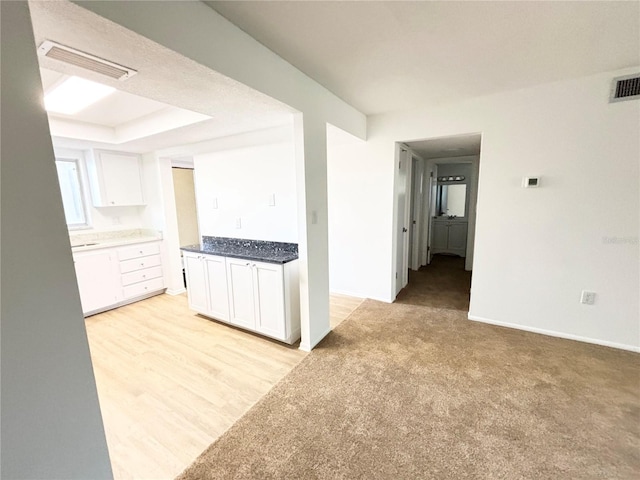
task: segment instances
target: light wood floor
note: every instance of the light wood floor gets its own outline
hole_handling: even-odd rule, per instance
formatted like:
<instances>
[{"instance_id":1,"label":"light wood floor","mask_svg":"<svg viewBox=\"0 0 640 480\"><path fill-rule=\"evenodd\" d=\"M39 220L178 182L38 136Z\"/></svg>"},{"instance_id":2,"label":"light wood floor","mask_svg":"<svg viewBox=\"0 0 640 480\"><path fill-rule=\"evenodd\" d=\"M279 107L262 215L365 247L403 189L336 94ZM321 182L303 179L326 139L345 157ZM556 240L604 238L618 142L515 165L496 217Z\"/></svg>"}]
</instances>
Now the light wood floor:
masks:
<instances>
[{"instance_id":1,"label":"light wood floor","mask_svg":"<svg viewBox=\"0 0 640 480\"><path fill-rule=\"evenodd\" d=\"M292 347L218 323L196 314L188 309L186 296L162 295L87 318L86 324L100 402L115 479L172 479L185 468L210 444L236 421L272 387L305 357L306 353ZM339 295L331 295L331 328L335 327L362 303L361 299Z\"/></svg>"}]
</instances>

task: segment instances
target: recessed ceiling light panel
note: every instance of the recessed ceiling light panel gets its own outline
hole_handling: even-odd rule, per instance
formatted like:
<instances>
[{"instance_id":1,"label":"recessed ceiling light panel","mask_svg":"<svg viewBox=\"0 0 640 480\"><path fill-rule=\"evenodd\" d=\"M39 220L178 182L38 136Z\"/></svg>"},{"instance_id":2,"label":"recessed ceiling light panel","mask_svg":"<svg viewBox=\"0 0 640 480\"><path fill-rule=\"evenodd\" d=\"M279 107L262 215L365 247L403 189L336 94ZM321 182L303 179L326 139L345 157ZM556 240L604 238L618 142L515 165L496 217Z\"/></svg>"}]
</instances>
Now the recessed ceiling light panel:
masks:
<instances>
[{"instance_id":1,"label":"recessed ceiling light panel","mask_svg":"<svg viewBox=\"0 0 640 480\"><path fill-rule=\"evenodd\" d=\"M47 40L42 43L38 49L38 54L76 66L119 80L125 80L136 74L136 70L111 62L79 50Z\"/></svg>"},{"instance_id":2,"label":"recessed ceiling light panel","mask_svg":"<svg viewBox=\"0 0 640 480\"><path fill-rule=\"evenodd\" d=\"M78 77L73 76L68 78L45 94L45 108L48 112L72 115L112 93L117 89Z\"/></svg>"}]
</instances>

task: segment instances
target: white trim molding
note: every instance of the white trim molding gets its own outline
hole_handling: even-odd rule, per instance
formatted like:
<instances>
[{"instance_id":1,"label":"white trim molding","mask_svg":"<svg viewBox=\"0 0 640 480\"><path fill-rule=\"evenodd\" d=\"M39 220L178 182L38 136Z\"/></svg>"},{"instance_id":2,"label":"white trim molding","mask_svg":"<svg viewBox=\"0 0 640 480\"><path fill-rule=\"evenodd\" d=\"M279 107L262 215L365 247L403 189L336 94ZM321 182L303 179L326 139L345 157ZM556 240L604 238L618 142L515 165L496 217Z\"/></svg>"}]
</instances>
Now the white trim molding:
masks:
<instances>
[{"instance_id":1,"label":"white trim molding","mask_svg":"<svg viewBox=\"0 0 640 480\"><path fill-rule=\"evenodd\" d=\"M172 289L168 288L165 293L169 295L174 296L182 294L186 292L186 288Z\"/></svg>"},{"instance_id":2,"label":"white trim molding","mask_svg":"<svg viewBox=\"0 0 640 480\"><path fill-rule=\"evenodd\" d=\"M299 348L299 349L306 352L311 352L311 350L317 346L317 345L333 330L329 327L324 333L319 336L317 341L312 345L307 344L307 343L303 344L301 341Z\"/></svg>"},{"instance_id":3,"label":"white trim molding","mask_svg":"<svg viewBox=\"0 0 640 480\"><path fill-rule=\"evenodd\" d=\"M570 334L562 332L531 327L494 320L470 314L468 314L468 320L499 326L520 330L549 336L593 344L634 352L640 353L640 346L638 346L623 344L597 339Z\"/></svg>"}]
</instances>

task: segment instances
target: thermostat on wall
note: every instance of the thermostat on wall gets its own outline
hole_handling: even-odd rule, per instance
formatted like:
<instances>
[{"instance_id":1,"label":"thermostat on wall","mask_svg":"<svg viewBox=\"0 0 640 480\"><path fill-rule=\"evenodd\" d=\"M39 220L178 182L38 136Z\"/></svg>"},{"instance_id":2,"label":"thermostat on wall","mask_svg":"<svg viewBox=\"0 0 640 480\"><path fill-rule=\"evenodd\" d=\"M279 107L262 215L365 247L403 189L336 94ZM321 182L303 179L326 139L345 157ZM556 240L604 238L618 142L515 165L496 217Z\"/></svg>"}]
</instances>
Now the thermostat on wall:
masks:
<instances>
[{"instance_id":1,"label":"thermostat on wall","mask_svg":"<svg viewBox=\"0 0 640 480\"><path fill-rule=\"evenodd\" d=\"M540 177L523 177L522 187L527 188L532 188L539 187L540 183Z\"/></svg>"}]
</instances>

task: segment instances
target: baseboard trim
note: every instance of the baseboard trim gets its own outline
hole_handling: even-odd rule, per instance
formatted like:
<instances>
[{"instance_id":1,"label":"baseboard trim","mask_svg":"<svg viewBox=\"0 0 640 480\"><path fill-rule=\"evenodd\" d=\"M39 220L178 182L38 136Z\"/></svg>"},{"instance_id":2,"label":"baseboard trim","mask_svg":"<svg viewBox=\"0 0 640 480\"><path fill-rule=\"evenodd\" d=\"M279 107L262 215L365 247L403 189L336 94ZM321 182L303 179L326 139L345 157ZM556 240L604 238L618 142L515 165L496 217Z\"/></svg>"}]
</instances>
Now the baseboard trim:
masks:
<instances>
[{"instance_id":1,"label":"baseboard trim","mask_svg":"<svg viewBox=\"0 0 640 480\"><path fill-rule=\"evenodd\" d=\"M309 352L323 340L331 331L331 327L328 327L328 328L312 345L308 343L304 343L301 341L299 348L301 350L307 352Z\"/></svg>"},{"instance_id":2,"label":"baseboard trim","mask_svg":"<svg viewBox=\"0 0 640 480\"><path fill-rule=\"evenodd\" d=\"M168 289L166 290L166 294L174 296L182 294L186 292L187 291L186 288L182 288L180 289Z\"/></svg>"},{"instance_id":3,"label":"baseboard trim","mask_svg":"<svg viewBox=\"0 0 640 480\"><path fill-rule=\"evenodd\" d=\"M367 295L364 296L360 294L354 294L356 293L346 291L331 289L329 294L335 294L353 297L365 300L368 299L379 301L385 303L393 303L393 300L385 299Z\"/></svg>"},{"instance_id":4,"label":"baseboard trim","mask_svg":"<svg viewBox=\"0 0 640 480\"><path fill-rule=\"evenodd\" d=\"M360 298L362 299L367 298L355 293L341 290L330 289L330 295L333 294L348 296L356 298Z\"/></svg>"},{"instance_id":5,"label":"baseboard trim","mask_svg":"<svg viewBox=\"0 0 640 480\"><path fill-rule=\"evenodd\" d=\"M586 337L550 330L543 329L505 322L493 320L491 319L470 314L468 314L468 319L474 321L488 324L530 332L565 339L572 340L614 348L633 352L640 353L640 346L635 346Z\"/></svg>"}]
</instances>

